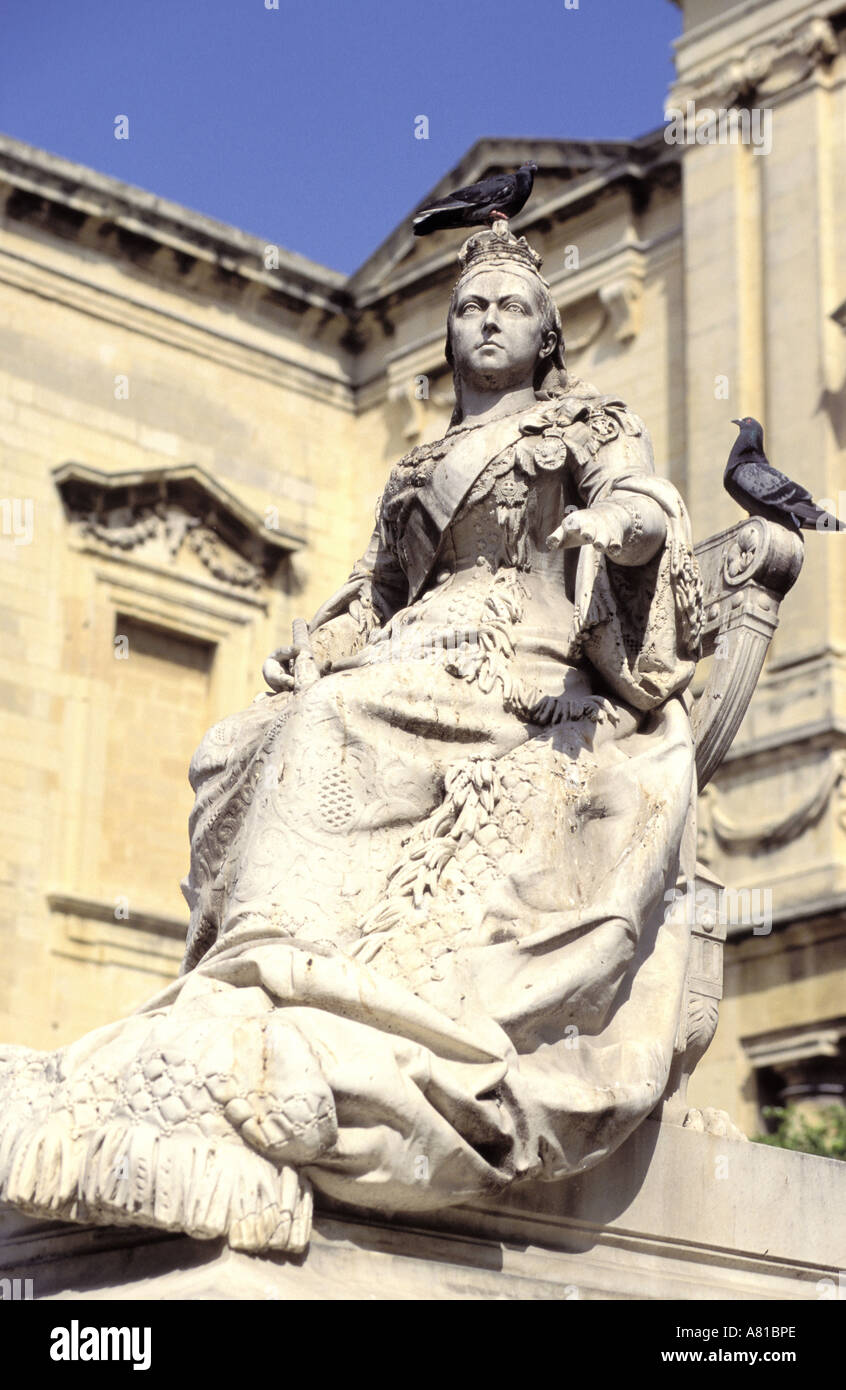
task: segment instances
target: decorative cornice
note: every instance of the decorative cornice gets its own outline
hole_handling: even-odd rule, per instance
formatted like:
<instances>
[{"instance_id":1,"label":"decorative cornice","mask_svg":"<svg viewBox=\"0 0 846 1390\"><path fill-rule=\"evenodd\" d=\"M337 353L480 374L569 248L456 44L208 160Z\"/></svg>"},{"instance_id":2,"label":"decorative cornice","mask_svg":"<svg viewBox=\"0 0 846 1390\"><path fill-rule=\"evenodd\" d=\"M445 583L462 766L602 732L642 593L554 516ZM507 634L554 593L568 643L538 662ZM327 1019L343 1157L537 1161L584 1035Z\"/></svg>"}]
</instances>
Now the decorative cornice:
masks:
<instances>
[{"instance_id":1,"label":"decorative cornice","mask_svg":"<svg viewBox=\"0 0 846 1390\"><path fill-rule=\"evenodd\" d=\"M740 104L761 103L804 80L819 66L829 64L840 52L837 34L829 18L817 15L783 27L758 42L743 45L710 66L685 72L670 96L669 105L682 108L689 100L704 105L727 108Z\"/></svg>"},{"instance_id":2,"label":"decorative cornice","mask_svg":"<svg viewBox=\"0 0 846 1390\"><path fill-rule=\"evenodd\" d=\"M0 207L8 220L32 223L55 235L85 243L95 237L98 254L128 259L160 278L169 273L196 290L204 287L219 294L224 283L255 298L266 296L302 316L308 309L338 321L343 332L354 337L363 310L374 310L392 295L430 279L446 262L453 273L456 248L436 237L424 249L416 244L406 218L354 276L348 277L277 246L278 268L264 267L268 242L132 186L0 134ZM633 141L592 141L484 139L477 142L457 166L445 174L437 189L451 187L534 157L540 166L532 207L518 219L521 227L572 215L577 207L594 201L606 190L620 184L645 188L655 179L666 178L679 162L678 152L666 145L660 129ZM414 251L414 265L403 264Z\"/></svg>"},{"instance_id":3,"label":"decorative cornice","mask_svg":"<svg viewBox=\"0 0 846 1390\"><path fill-rule=\"evenodd\" d=\"M35 230L65 242L74 241L99 261L131 262L135 273L176 296L175 303L146 301L142 284L132 297L83 274L69 275L66 267L23 256L11 241L0 258L0 277L25 291L72 304L75 308L229 364L233 352L241 370L309 392L316 390L344 409L355 408L356 393L366 388L354 364L373 335L391 331L392 312L401 302L453 281L456 273L454 238L437 235L421 246L405 219L357 273L350 278L277 247L278 269L264 268L264 241L121 182L0 135L0 224L28 235ZM518 218L519 227L545 235L555 224L566 223L605 196L628 196L634 214L645 205L655 187L676 187L680 178L681 152L665 142L662 128L631 142L483 139L438 184L448 188L534 157L539 166L532 203ZM637 332L637 287L629 280L618 285L616 272L604 295L604 305L621 342ZM227 315L225 333L190 311L197 298L239 306L252 320L249 332L240 333L239 315ZM306 365L285 352L286 334L278 335L280 308L289 315L287 335L315 345Z\"/></svg>"},{"instance_id":4,"label":"decorative cornice","mask_svg":"<svg viewBox=\"0 0 846 1390\"><path fill-rule=\"evenodd\" d=\"M72 462L54 470L53 477L67 511L84 540L107 552L147 551L151 547L160 554L164 563L174 564L186 545L203 567L218 582L230 588L256 591L272 578L282 559L303 544L303 539L283 529L265 525L260 518L198 466L191 464L169 468L109 474Z\"/></svg>"},{"instance_id":5,"label":"decorative cornice","mask_svg":"<svg viewBox=\"0 0 846 1390\"><path fill-rule=\"evenodd\" d=\"M107 227L115 232L115 251L132 259L148 259L157 249L172 251L183 274L199 261L221 274L285 299L296 312L315 307L333 314L344 310L346 276L277 246L278 269L265 269L266 241L137 188L9 137L0 136L0 186L4 191L7 216L23 220L34 220L64 236L82 237L87 224L97 224L99 240Z\"/></svg>"},{"instance_id":6,"label":"decorative cornice","mask_svg":"<svg viewBox=\"0 0 846 1390\"><path fill-rule=\"evenodd\" d=\"M772 1067L777 1068L823 1057L839 1057L846 1034L846 1018L840 1018L784 1027L767 1032L741 1038L741 1044L748 1060L757 1069Z\"/></svg>"}]
</instances>

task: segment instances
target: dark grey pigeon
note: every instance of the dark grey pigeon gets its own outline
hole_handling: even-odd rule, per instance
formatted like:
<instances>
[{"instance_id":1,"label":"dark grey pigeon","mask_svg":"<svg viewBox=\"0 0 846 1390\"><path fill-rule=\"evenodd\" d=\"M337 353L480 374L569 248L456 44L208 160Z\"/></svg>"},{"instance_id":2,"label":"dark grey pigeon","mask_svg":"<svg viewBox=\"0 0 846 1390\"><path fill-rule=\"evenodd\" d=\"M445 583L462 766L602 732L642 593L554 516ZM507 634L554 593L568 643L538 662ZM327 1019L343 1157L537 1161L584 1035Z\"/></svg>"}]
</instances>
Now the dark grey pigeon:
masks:
<instances>
[{"instance_id":1,"label":"dark grey pigeon","mask_svg":"<svg viewBox=\"0 0 846 1390\"><path fill-rule=\"evenodd\" d=\"M529 162L520 167L515 173L495 175L469 186L462 188L422 205L413 217L413 231L416 236L425 235L440 229L468 227L516 216L525 204L532 190L537 164Z\"/></svg>"},{"instance_id":2,"label":"dark grey pigeon","mask_svg":"<svg viewBox=\"0 0 846 1390\"><path fill-rule=\"evenodd\" d=\"M801 529L846 530L846 525L818 506L807 490L771 466L764 452L763 427L753 416L731 421L739 426L739 434L730 454L724 474L724 487L731 497L751 516L761 516L797 532Z\"/></svg>"}]
</instances>

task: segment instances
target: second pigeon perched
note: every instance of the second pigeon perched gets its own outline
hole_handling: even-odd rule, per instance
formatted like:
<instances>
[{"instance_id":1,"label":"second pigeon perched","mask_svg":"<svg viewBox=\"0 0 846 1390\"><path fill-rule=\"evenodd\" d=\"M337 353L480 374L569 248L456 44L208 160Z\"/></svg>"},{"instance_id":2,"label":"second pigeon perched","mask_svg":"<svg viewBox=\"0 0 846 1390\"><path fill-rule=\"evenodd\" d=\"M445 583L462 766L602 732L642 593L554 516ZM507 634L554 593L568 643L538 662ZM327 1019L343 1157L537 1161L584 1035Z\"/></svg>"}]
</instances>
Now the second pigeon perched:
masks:
<instances>
[{"instance_id":1,"label":"second pigeon perched","mask_svg":"<svg viewBox=\"0 0 846 1390\"><path fill-rule=\"evenodd\" d=\"M418 210L413 219L413 231L416 236L426 235L440 229L470 227L503 218L507 219L516 216L523 207L531 193L537 165L533 162L527 162L514 173L495 175L426 203Z\"/></svg>"},{"instance_id":2,"label":"second pigeon perched","mask_svg":"<svg viewBox=\"0 0 846 1390\"><path fill-rule=\"evenodd\" d=\"M734 420L740 432L731 451L724 474L724 487L731 497L752 516L760 516L792 529L846 530L846 525L817 505L807 490L771 465L764 452L763 427L753 416Z\"/></svg>"}]
</instances>

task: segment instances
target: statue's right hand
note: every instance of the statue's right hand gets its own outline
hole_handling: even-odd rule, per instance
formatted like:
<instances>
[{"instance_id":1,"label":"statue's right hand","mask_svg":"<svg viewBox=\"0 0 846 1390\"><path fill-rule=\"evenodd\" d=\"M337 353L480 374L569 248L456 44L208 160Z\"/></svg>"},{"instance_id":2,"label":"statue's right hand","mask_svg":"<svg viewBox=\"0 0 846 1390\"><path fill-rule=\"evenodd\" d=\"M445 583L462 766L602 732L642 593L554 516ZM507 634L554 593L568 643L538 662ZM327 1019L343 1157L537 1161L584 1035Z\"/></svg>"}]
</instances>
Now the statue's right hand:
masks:
<instances>
[{"instance_id":1,"label":"statue's right hand","mask_svg":"<svg viewBox=\"0 0 846 1390\"><path fill-rule=\"evenodd\" d=\"M276 649L268 657L262 666L262 675L269 686L276 692L280 692L294 689L293 664L301 649L298 645L288 645Z\"/></svg>"}]
</instances>

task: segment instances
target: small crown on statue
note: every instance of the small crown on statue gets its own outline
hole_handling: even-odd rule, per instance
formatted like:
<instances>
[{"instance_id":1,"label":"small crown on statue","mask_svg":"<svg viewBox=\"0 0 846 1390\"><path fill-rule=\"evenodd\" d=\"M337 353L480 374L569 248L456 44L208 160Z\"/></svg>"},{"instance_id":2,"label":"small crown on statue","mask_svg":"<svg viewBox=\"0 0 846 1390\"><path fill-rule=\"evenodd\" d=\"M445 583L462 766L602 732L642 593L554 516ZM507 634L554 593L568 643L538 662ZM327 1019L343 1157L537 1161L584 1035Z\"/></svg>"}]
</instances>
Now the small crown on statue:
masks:
<instances>
[{"instance_id":1,"label":"small crown on statue","mask_svg":"<svg viewBox=\"0 0 846 1390\"><path fill-rule=\"evenodd\" d=\"M503 218L496 220L490 230L485 230L472 235L462 246L458 254L458 259L463 273L469 269L486 265L501 266L505 264L520 266L534 273L540 278L541 256L529 245L524 237L517 238L510 231L507 220Z\"/></svg>"}]
</instances>

